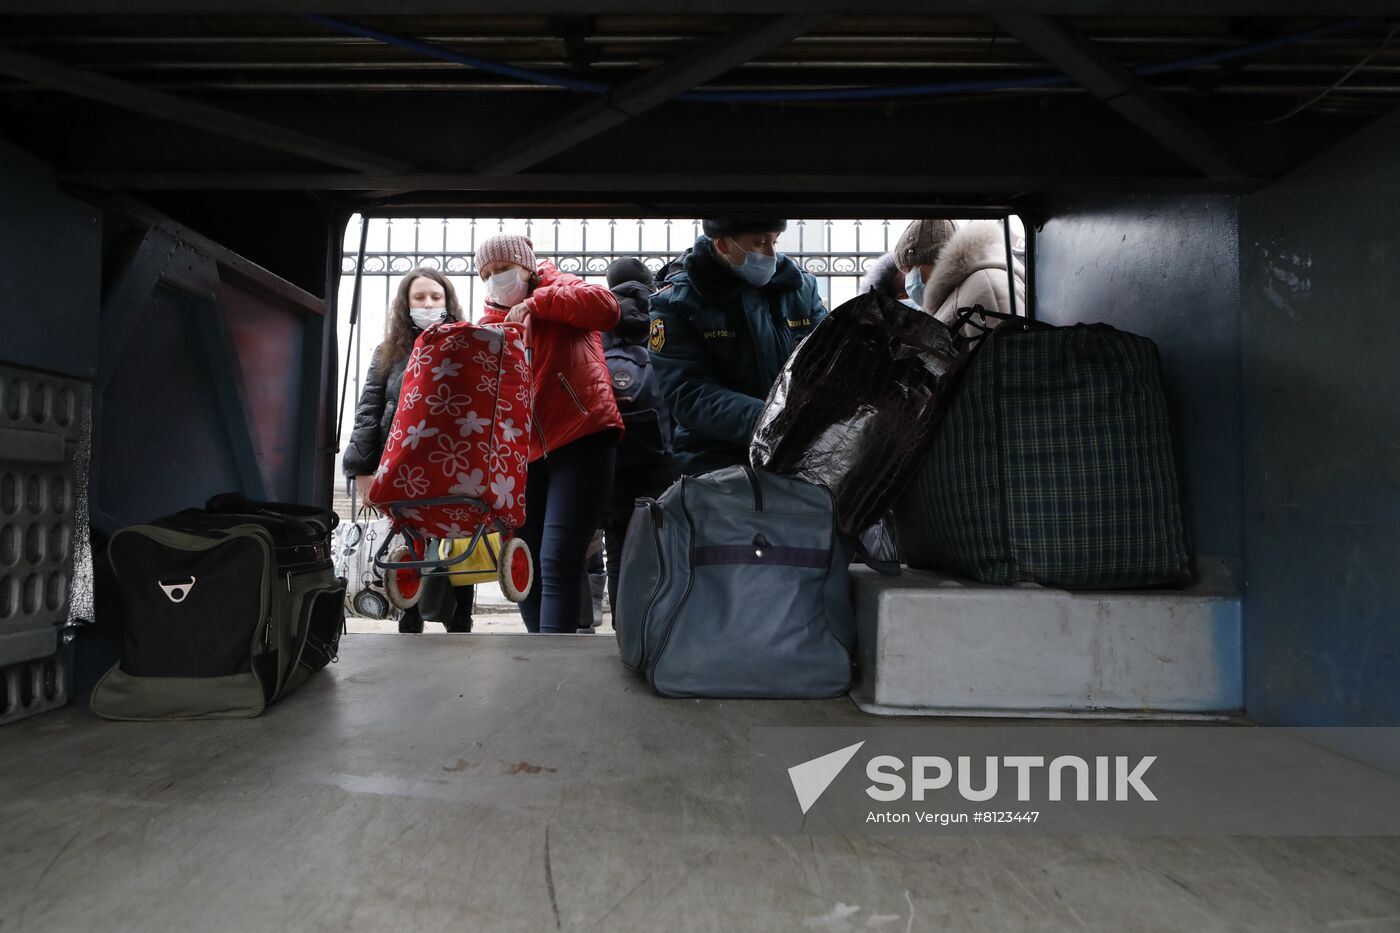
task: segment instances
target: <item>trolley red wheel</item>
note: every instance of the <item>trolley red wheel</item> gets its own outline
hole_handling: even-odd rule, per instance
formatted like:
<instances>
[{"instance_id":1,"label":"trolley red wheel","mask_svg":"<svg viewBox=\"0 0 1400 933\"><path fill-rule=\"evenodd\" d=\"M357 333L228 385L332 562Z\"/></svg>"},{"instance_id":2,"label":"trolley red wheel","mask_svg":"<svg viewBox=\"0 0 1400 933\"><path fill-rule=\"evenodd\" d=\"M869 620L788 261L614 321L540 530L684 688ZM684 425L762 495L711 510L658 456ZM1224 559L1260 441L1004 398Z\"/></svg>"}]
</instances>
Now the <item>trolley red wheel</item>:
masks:
<instances>
[{"instance_id":1,"label":"trolley red wheel","mask_svg":"<svg viewBox=\"0 0 1400 933\"><path fill-rule=\"evenodd\" d=\"M524 541L517 538L511 538L504 545L498 561L498 574L500 587L506 598L513 602L522 602L529 594L533 581L534 571L531 553Z\"/></svg>"},{"instance_id":2,"label":"trolley red wheel","mask_svg":"<svg viewBox=\"0 0 1400 933\"><path fill-rule=\"evenodd\" d=\"M406 610L417 604L421 595L422 581L420 573L416 568L391 568L384 571L384 588L389 600L397 609ZM392 562L410 561L420 559L409 547L401 545L390 553L388 560Z\"/></svg>"}]
</instances>

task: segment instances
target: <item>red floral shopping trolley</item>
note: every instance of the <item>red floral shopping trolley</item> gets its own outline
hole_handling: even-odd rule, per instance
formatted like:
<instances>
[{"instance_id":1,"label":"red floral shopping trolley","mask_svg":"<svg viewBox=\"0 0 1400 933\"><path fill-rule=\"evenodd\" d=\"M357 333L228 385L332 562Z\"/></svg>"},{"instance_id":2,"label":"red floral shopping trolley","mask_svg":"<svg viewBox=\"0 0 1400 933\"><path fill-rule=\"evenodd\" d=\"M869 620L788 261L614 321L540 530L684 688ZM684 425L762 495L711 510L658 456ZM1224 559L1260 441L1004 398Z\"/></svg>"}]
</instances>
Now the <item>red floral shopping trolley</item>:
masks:
<instances>
[{"instance_id":1,"label":"red floral shopping trolley","mask_svg":"<svg viewBox=\"0 0 1400 933\"><path fill-rule=\"evenodd\" d=\"M390 517L391 531L375 555L374 564L385 572L386 590L400 609L415 604L423 575L494 572L506 597L518 603L528 595L534 576L532 559L526 543L512 535L524 523L531 406L531 391L528 332L525 324L476 325L468 323L447 323L431 327L420 335L407 362L395 417L368 497Z\"/></svg>"}]
</instances>

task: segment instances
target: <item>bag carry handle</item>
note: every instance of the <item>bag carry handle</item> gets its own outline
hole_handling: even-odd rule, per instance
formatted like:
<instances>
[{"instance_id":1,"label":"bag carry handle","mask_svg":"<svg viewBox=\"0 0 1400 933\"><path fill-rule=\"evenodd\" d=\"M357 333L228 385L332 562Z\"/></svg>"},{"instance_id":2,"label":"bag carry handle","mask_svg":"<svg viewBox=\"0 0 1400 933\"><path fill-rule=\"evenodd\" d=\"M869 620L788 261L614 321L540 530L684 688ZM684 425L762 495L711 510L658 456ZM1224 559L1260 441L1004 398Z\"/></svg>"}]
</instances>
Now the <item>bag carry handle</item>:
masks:
<instances>
[{"instance_id":1,"label":"bag carry handle","mask_svg":"<svg viewBox=\"0 0 1400 933\"><path fill-rule=\"evenodd\" d=\"M206 502L205 510L212 513L225 514L255 514L288 522L298 519L319 519L325 523L329 532L339 524L339 516L331 510L295 503L252 500L237 491L214 495Z\"/></svg>"},{"instance_id":2,"label":"bag carry handle","mask_svg":"<svg viewBox=\"0 0 1400 933\"><path fill-rule=\"evenodd\" d=\"M741 465L751 486L754 500L754 510L760 512L764 511L762 492L759 479L755 470L746 462Z\"/></svg>"},{"instance_id":3,"label":"bag carry handle","mask_svg":"<svg viewBox=\"0 0 1400 933\"><path fill-rule=\"evenodd\" d=\"M959 308L956 312L956 317L950 327L955 333L965 325L969 325L983 332L987 332L993 329L984 323L989 319L996 320L1004 324L1017 324L1032 323L1028 319L1003 312L989 311L978 304L974 306Z\"/></svg>"},{"instance_id":4,"label":"bag carry handle","mask_svg":"<svg viewBox=\"0 0 1400 933\"><path fill-rule=\"evenodd\" d=\"M899 576L902 572L900 561L890 561L877 559L871 556L861 540L857 538L852 541L854 558L872 570L884 576Z\"/></svg>"},{"instance_id":5,"label":"bag carry handle","mask_svg":"<svg viewBox=\"0 0 1400 933\"><path fill-rule=\"evenodd\" d=\"M856 538L852 540L854 558L883 576L896 576L901 574L901 564L897 561L888 561L876 559L869 554L860 540ZM747 463L741 464L753 492L755 511L763 512L764 508L761 486L757 471ZM656 505L653 500L649 505L656 509ZM842 534L839 530L835 534Z\"/></svg>"},{"instance_id":6,"label":"bag carry handle","mask_svg":"<svg viewBox=\"0 0 1400 933\"><path fill-rule=\"evenodd\" d=\"M1009 293L1010 314L1017 317L1016 295L1015 260L1012 248L1012 242L1008 216L1002 219ZM1027 317L1030 312L1027 308Z\"/></svg>"},{"instance_id":7,"label":"bag carry handle","mask_svg":"<svg viewBox=\"0 0 1400 933\"><path fill-rule=\"evenodd\" d=\"M1054 325L1003 312L988 311L979 304L974 306L958 309L949 329L968 351L975 349L996 330L1009 330L1013 329L1022 331L1055 329ZM979 331L973 336L962 336L962 329L966 326ZM998 321L998 326L990 326L988 321Z\"/></svg>"}]
</instances>

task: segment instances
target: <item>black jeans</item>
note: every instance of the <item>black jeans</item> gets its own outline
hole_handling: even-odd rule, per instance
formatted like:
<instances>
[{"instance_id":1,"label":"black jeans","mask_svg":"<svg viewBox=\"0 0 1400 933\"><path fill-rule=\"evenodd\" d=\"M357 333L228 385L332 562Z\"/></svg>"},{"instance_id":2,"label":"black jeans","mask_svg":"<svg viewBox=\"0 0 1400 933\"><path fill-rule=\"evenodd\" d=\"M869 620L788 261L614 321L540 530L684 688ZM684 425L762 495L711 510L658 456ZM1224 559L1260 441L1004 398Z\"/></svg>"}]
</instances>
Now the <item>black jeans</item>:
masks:
<instances>
[{"instance_id":1,"label":"black jeans","mask_svg":"<svg viewBox=\"0 0 1400 933\"><path fill-rule=\"evenodd\" d=\"M601 521L606 499L605 493L611 486L617 448L616 433L610 430L591 434L570 443L529 464L526 492L526 521L516 534L528 545L535 562L536 579L526 600L519 605L528 632L573 633L579 628L581 582L588 546Z\"/></svg>"},{"instance_id":2,"label":"black jeans","mask_svg":"<svg viewBox=\"0 0 1400 933\"><path fill-rule=\"evenodd\" d=\"M679 471L673 460L659 460L652 469L616 474L605 512L603 526L605 541L606 567L609 602L615 614L620 566L627 528L633 511L635 500L640 497L655 498L672 485L679 476Z\"/></svg>"}]
</instances>

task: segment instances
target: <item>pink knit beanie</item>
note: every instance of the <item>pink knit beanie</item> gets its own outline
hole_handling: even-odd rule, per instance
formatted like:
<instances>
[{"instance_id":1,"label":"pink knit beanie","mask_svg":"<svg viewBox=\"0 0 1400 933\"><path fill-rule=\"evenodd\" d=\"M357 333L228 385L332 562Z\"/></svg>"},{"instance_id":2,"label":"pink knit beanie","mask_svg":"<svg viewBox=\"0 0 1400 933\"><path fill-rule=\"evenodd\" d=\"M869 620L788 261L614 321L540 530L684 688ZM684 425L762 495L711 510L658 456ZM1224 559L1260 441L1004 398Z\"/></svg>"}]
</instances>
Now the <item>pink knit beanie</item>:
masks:
<instances>
[{"instance_id":1,"label":"pink knit beanie","mask_svg":"<svg viewBox=\"0 0 1400 933\"><path fill-rule=\"evenodd\" d=\"M537 265L531 240L523 235L511 234L499 234L487 239L478 246L476 252L476 267L478 272L492 262L507 261L523 266L529 274L535 272Z\"/></svg>"}]
</instances>

